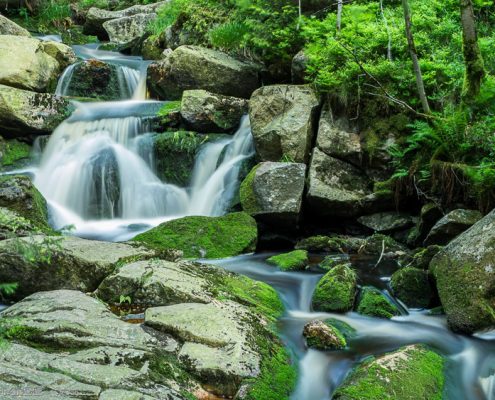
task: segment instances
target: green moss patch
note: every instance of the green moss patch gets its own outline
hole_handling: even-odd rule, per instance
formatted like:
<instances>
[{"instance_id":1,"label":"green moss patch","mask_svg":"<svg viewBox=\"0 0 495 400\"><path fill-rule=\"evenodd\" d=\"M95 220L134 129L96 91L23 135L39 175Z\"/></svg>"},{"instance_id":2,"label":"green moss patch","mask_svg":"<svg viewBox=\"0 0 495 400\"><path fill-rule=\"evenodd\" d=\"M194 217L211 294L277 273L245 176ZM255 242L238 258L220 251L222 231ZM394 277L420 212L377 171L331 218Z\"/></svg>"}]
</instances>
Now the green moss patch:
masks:
<instances>
[{"instance_id":1,"label":"green moss patch","mask_svg":"<svg viewBox=\"0 0 495 400\"><path fill-rule=\"evenodd\" d=\"M137 236L133 240L139 242L152 249L161 250L175 249L183 251L185 258L223 258L255 251L257 240L257 226L255 220L247 214L242 212L229 214L222 217L214 217L192 216L166 222L151 230Z\"/></svg>"},{"instance_id":2,"label":"green moss patch","mask_svg":"<svg viewBox=\"0 0 495 400\"><path fill-rule=\"evenodd\" d=\"M243 210L251 214L255 214L259 211L259 207L257 201L256 196L254 192L253 185L256 172L260 164L258 164L251 170L242 183L240 187L240 200Z\"/></svg>"},{"instance_id":3,"label":"green moss patch","mask_svg":"<svg viewBox=\"0 0 495 400\"><path fill-rule=\"evenodd\" d=\"M17 140L13 140L3 141L0 137L0 167L11 167L28 160L30 155L30 146L25 143L21 142Z\"/></svg>"},{"instance_id":4,"label":"green moss patch","mask_svg":"<svg viewBox=\"0 0 495 400\"><path fill-rule=\"evenodd\" d=\"M398 308L390 301L377 289L373 287L364 287L361 291L360 297L357 309L357 312L363 315L389 319L396 315L400 315Z\"/></svg>"},{"instance_id":5,"label":"green moss patch","mask_svg":"<svg viewBox=\"0 0 495 400\"><path fill-rule=\"evenodd\" d=\"M312 301L313 307L316 311L337 312L344 312L349 311L353 307L357 284L357 274L351 269L349 264L342 264L335 267L325 275L319 282L314 292Z\"/></svg>"},{"instance_id":6,"label":"green moss patch","mask_svg":"<svg viewBox=\"0 0 495 400\"><path fill-rule=\"evenodd\" d=\"M390 284L394 292L394 295L410 307L421 308L425 308L429 306L433 297L433 292L429 277L429 272L415 268L407 267L397 271L392 275Z\"/></svg>"},{"instance_id":7,"label":"green moss patch","mask_svg":"<svg viewBox=\"0 0 495 400\"><path fill-rule=\"evenodd\" d=\"M308 252L305 250L296 250L291 252L273 256L267 259L267 262L277 266L281 269L285 271L297 271L304 270L309 263Z\"/></svg>"}]
</instances>

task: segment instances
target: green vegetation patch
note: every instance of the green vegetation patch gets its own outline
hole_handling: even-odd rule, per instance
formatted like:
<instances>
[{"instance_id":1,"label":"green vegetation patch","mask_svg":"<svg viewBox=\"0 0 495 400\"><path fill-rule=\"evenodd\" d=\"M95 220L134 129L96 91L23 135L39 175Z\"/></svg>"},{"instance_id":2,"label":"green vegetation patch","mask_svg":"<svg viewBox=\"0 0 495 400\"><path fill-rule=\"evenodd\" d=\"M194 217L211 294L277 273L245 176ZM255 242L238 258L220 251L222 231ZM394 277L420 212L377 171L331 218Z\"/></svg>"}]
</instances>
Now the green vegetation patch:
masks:
<instances>
[{"instance_id":1,"label":"green vegetation patch","mask_svg":"<svg viewBox=\"0 0 495 400\"><path fill-rule=\"evenodd\" d=\"M259 208L253 186L255 175L256 177L256 172L260 165L255 165L251 170L246 177L242 183L240 187L240 199L243 210L251 214L256 214L259 210Z\"/></svg>"},{"instance_id":2,"label":"green vegetation patch","mask_svg":"<svg viewBox=\"0 0 495 400\"><path fill-rule=\"evenodd\" d=\"M281 270L288 271L297 271L304 270L309 263L308 252L305 250L294 250L294 251L270 257L267 260L268 263L278 266Z\"/></svg>"},{"instance_id":3,"label":"green vegetation patch","mask_svg":"<svg viewBox=\"0 0 495 400\"><path fill-rule=\"evenodd\" d=\"M0 166L5 167L9 167L17 165L20 162L28 160L30 155L30 146L27 144L14 139L5 141L0 138Z\"/></svg>"},{"instance_id":4,"label":"green vegetation patch","mask_svg":"<svg viewBox=\"0 0 495 400\"><path fill-rule=\"evenodd\" d=\"M394 316L400 315L398 308L377 289L373 287L364 287L361 292L357 309L357 312L363 315L382 318L386 318L390 319Z\"/></svg>"}]
</instances>

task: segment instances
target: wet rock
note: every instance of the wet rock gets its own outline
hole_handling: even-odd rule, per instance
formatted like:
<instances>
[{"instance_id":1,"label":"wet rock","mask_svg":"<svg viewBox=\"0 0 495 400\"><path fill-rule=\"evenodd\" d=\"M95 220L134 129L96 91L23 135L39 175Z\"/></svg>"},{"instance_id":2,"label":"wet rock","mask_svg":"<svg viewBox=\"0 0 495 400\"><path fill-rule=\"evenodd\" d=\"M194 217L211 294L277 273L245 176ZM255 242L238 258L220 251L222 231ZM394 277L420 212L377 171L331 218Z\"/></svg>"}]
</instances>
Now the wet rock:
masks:
<instances>
[{"instance_id":1,"label":"wet rock","mask_svg":"<svg viewBox=\"0 0 495 400\"><path fill-rule=\"evenodd\" d=\"M373 287L363 287L361 290L357 307L357 312L363 315L372 316L370 317L386 318L390 319L394 316L400 315L400 312L396 305L390 300L379 290Z\"/></svg>"},{"instance_id":2,"label":"wet rock","mask_svg":"<svg viewBox=\"0 0 495 400\"><path fill-rule=\"evenodd\" d=\"M72 108L67 100L51 94L45 93L37 93L29 91L17 89L2 85L0 85L0 128L3 134L9 137L24 137L30 134L41 135L50 133L64 120L70 115Z\"/></svg>"},{"instance_id":3,"label":"wet rock","mask_svg":"<svg viewBox=\"0 0 495 400\"><path fill-rule=\"evenodd\" d=\"M240 189L240 196L241 204L244 210L257 219L266 223L290 226L297 224L300 218L305 180L306 165L299 163L285 163L265 162L258 165L251 171L243 182Z\"/></svg>"},{"instance_id":4,"label":"wet rock","mask_svg":"<svg viewBox=\"0 0 495 400\"><path fill-rule=\"evenodd\" d=\"M27 144L23 142L19 141L15 139L9 140L4 140L0 135L0 170L11 170L18 169L28 164L31 150L31 147Z\"/></svg>"},{"instance_id":5,"label":"wet rock","mask_svg":"<svg viewBox=\"0 0 495 400\"><path fill-rule=\"evenodd\" d=\"M142 234L136 236L133 240L153 249L161 250L176 249L183 251L185 258L224 258L254 251L256 247L257 237L257 226L255 220L245 212L228 214L221 217L210 217L196 216L186 217L166 222Z\"/></svg>"},{"instance_id":6,"label":"wet rock","mask_svg":"<svg viewBox=\"0 0 495 400\"><path fill-rule=\"evenodd\" d=\"M342 264L333 268L323 276L316 287L312 301L313 308L317 311L334 312L346 312L352 309L354 302L357 286L357 277L355 272L350 268L350 264Z\"/></svg>"},{"instance_id":7,"label":"wet rock","mask_svg":"<svg viewBox=\"0 0 495 400\"><path fill-rule=\"evenodd\" d=\"M28 31L2 15L0 15L0 35L10 35L30 37L31 36L29 32Z\"/></svg>"},{"instance_id":8,"label":"wet rock","mask_svg":"<svg viewBox=\"0 0 495 400\"><path fill-rule=\"evenodd\" d=\"M136 50L143 42L147 34L148 25L157 18L157 14L153 13L141 13L107 21L103 23L103 27L107 33L111 43L115 43L121 51L132 49Z\"/></svg>"},{"instance_id":9,"label":"wet rock","mask_svg":"<svg viewBox=\"0 0 495 400\"><path fill-rule=\"evenodd\" d=\"M356 237L337 235L331 236L317 235L319 236L314 236L303 239L298 242L295 247L297 249L304 249L312 252L341 253L354 254L360 252L366 244L366 239Z\"/></svg>"},{"instance_id":10,"label":"wet rock","mask_svg":"<svg viewBox=\"0 0 495 400\"><path fill-rule=\"evenodd\" d=\"M345 254L336 254L338 255L333 255L325 256L324 258L318 265L319 268L325 271L329 271L335 267L336 266L345 262L349 261L349 256Z\"/></svg>"},{"instance_id":11,"label":"wet rock","mask_svg":"<svg viewBox=\"0 0 495 400\"><path fill-rule=\"evenodd\" d=\"M443 372L444 362L440 355L420 345L414 345L405 347L394 352L375 358L369 358L352 371L343 384L335 393L333 398L340 400L355 400L363 398L376 398L377 394L381 398L387 398L398 400L420 399L425 400L443 397L444 376Z\"/></svg>"},{"instance_id":12,"label":"wet rock","mask_svg":"<svg viewBox=\"0 0 495 400\"><path fill-rule=\"evenodd\" d=\"M144 40L141 49L142 55L145 60L158 60L162 58L163 50L160 43L159 39L154 36L150 36Z\"/></svg>"},{"instance_id":13,"label":"wet rock","mask_svg":"<svg viewBox=\"0 0 495 400\"><path fill-rule=\"evenodd\" d=\"M390 284L395 296L409 307L414 308L426 308L430 306L434 297L434 291L431 284L429 272L419 269L410 267L406 267L397 271L392 275Z\"/></svg>"},{"instance_id":14,"label":"wet rock","mask_svg":"<svg viewBox=\"0 0 495 400\"><path fill-rule=\"evenodd\" d=\"M400 230L406 229L414 225L414 220L410 215L393 212L385 212L369 215L363 216L358 218L358 222L364 226L377 232L384 233L388 233Z\"/></svg>"},{"instance_id":15,"label":"wet rock","mask_svg":"<svg viewBox=\"0 0 495 400\"><path fill-rule=\"evenodd\" d=\"M258 75L260 67L256 64L240 61L221 52L197 46L180 46L165 59L151 64L148 69L148 85L152 95L164 100L176 100L181 98L184 90L201 89L222 95L249 98L254 90L260 86Z\"/></svg>"},{"instance_id":16,"label":"wet rock","mask_svg":"<svg viewBox=\"0 0 495 400\"><path fill-rule=\"evenodd\" d=\"M308 347L320 350L338 350L346 347L346 340L339 330L319 320L308 322L304 327L303 332Z\"/></svg>"},{"instance_id":17,"label":"wet rock","mask_svg":"<svg viewBox=\"0 0 495 400\"><path fill-rule=\"evenodd\" d=\"M17 213L4 207L0 207L0 240L10 239L10 238L27 236L32 234L38 230L34 224Z\"/></svg>"},{"instance_id":18,"label":"wet rock","mask_svg":"<svg viewBox=\"0 0 495 400\"><path fill-rule=\"evenodd\" d=\"M24 238L11 239L0 242L0 281L7 282L18 282L18 288L13 296L17 300L33 293L45 290L64 289L74 289L87 292L95 290L103 279L112 273L118 263L127 259L151 258L153 253L145 249L124 244L86 240L74 237L50 236L32 236Z\"/></svg>"},{"instance_id":19,"label":"wet rock","mask_svg":"<svg viewBox=\"0 0 495 400\"><path fill-rule=\"evenodd\" d=\"M304 250L296 250L291 252L278 255L267 258L267 263L275 265L284 271L297 271L304 270L309 263L308 252Z\"/></svg>"},{"instance_id":20,"label":"wet rock","mask_svg":"<svg viewBox=\"0 0 495 400\"><path fill-rule=\"evenodd\" d=\"M411 267L426 270L428 269L431 261L436 254L441 251L443 247L436 245L432 245L425 248L420 248L416 249L411 253L409 253L400 258L399 263L404 267Z\"/></svg>"},{"instance_id":21,"label":"wet rock","mask_svg":"<svg viewBox=\"0 0 495 400\"><path fill-rule=\"evenodd\" d=\"M447 321L452 330L457 332L472 333L479 330L495 328L495 250L493 244L495 240L495 212L494 210L469 229L458 236L434 257L430 264L430 271L434 274L441 302L447 316Z\"/></svg>"},{"instance_id":22,"label":"wet rock","mask_svg":"<svg viewBox=\"0 0 495 400\"><path fill-rule=\"evenodd\" d=\"M291 73L292 83L297 84L301 84L305 83L305 77L307 66L309 60L303 50L300 50L294 57L292 61L291 68Z\"/></svg>"},{"instance_id":23,"label":"wet rock","mask_svg":"<svg viewBox=\"0 0 495 400\"><path fill-rule=\"evenodd\" d=\"M382 254L388 258L397 258L402 257L408 254L408 249L403 245L399 243L389 236L381 234L374 234L366 239L361 248L359 253L363 255L369 255L378 256L382 255Z\"/></svg>"},{"instance_id":24,"label":"wet rock","mask_svg":"<svg viewBox=\"0 0 495 400\"><path fill-rule=\"evenodd\" d=\"M45 92L54 87L59 76L67 66L76 61L75 55L71 48L61 43L43 41L33 38L21 36L7 35L0 35L0 84L22 89L31 90L38 92Z\"/></svg>"},{"instance_id":25,"label":"wet rock","mask_svg":"<svg viewBox=\"0 0 495 400\"><path fill-rule=\"evenodd\" d=\"M482 218L482 214L478 211L472 210L457 209L448 213L434 225L424 242L425 246L435 244L440 245L444 245L448 243L457 236L469 228Z\"/></svg>"},{"instance_id":26,"label":"wet rock","mask_svg":"<svg viewBox=\"0 0 495 400\"><path fill-rule=\"evenodd\" d=\"M180 113L188 128L194 131L206 133L232 132L236 130L243 115L247 114L248 108L248 100L211 93L204 90L188 90L183 93Z\"/></svg>"},{"instance_id":27,"label":"wet rock","mask_svg":"<svg viewBox=\"0 0 495 400\"><path fill-rule=\"evenodd\" d=\"M284 160L300 163L306 163L309 158L309 153L311 148L316 114L320 104L320 100L315 91L310 86L286 85L274 85L260 88L251 96L249 113L251 122L251 126L258 158L262 161L280 161Z\"/></svg>"}]
</instances>

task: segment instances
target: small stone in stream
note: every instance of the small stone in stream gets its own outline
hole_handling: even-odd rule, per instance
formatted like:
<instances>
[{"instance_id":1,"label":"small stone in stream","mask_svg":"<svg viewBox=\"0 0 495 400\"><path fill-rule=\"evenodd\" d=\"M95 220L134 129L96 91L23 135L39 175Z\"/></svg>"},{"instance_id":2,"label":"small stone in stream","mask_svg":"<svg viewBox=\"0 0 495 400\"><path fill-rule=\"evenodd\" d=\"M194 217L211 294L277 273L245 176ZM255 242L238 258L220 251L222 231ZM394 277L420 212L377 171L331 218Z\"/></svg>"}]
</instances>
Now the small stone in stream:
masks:
<instances>
[{"instance_id":1,"label":"small stone in stream","mask_svg":"<svg viewBox=\"0 0 495 400\"><path fill-rule=\"evenodd\" d=\"M346 340L339 330L319 320L315 320L308 323L304 326L303 335L306 339L307 347L319 350L338 350L346 347Z\"/></svg>"},{"instance_id":2,"label":"small stone in stream","mask_svg":"<svg viewBox=\"0 0 495 400\"><path fill-rule=\"evenodd\" d=\"M397 271L392 275L390 284L395 296L403 302L409 307L416 308L427 308L431 303L434 297L434 293L430 279L430 275L428 271L410 267L406 267Z\"/></svg>"},{"instance_id":3,"label":"small stone in stream","mask_svg":"<svg viewBox=\"0 0 495 400\"><path fill-rule=\"evenodd\" d=\"M360 254L367 255L372 255L379 256L382 254L387 255L387 258L394 258L409 253L407 248L390 237L382 234L375 234L367 238L363 246L360 251Z\"/></svg>"},{"instance_id":4,"label":"small stone in stream","mask_svg":"<svg viewBox=\"0 0 495 400\"><path fill-rule=\"evenodd\" d=\"M322 277L316 287L312 301L313 308L317 311L334 312L345 312L351 310L353 306L357 287L357 274L351 269L350 264L342 264L335 267Z\"/></svg>"},{"instance_id":5,"label":"small stone in stream","mask_svg":"<svg viewBox=\"0 0 495 400\"><path fill-rule=\"evenodd\" d=\"M297 271L304 270L309 263L308 252L304 250L296 250L291 252L273 256L267 259L268 263L278 266L281 270L286 271Z\"/></svg>"},{"instance_id":6,"label":"small stone in stream","mask_svg":"<svg viewBox=\"0 0 495 400\"><path fill-rule=\"evenodd\" d=\"M391 302L381 291L373 287L364 287L361 291L358 304L357 311L360 314L374 317L391 319L394 316L400 315L400 312L396 305Z\"/></svg>"}]
</instances>

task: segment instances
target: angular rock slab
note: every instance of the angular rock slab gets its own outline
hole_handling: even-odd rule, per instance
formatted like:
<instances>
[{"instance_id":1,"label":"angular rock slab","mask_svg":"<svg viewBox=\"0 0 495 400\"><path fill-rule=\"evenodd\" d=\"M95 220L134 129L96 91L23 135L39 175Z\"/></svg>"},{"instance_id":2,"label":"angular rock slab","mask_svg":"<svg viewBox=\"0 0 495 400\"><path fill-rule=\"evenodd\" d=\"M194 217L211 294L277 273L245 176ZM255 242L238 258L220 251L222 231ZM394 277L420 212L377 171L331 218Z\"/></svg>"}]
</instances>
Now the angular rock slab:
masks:
<instances>
[{"instance_id":1,"label":"angular rock slab","mask_svg":"<svg viewBox=\"0 0 495 400\"><path fill-rule=\"evenodd\" d=\"M414 225L414 221L412 217L408 215L395 212L384 212L365 216L358 218L358 222L366 227L375 231L375 232L386 233L406 229Z\"/></svg>"},{"instance_id":2,"label":"angular rock slab","mask_svg":"<svg viewBox=\"0 0 495 400\"><path fill-rule=\"evenodd\" d=\"M259 376L261 359L257 349L253 347L256 334L254 326L250 321L256 318L244 306L228 301L205 304L181 304L164 307L148 308L145 314L145 324L178 338L185 343L179 353L179 359L188 370L206 384L212 387L215 393L235 395L243 379Z\"/></svg>"},{"instance_id":3,"label":"angular rock slab","mask_svg":"<svg viewBox=\"0 0 495 400\"><path fill-rule=\"evenodd\" d=\"M157 14L153 13L142 13L129 16L127 16L117 19L110 20L103 23L103 27L107 33L111 42L117 44L120 50L124 50L129 49L136 45L141 41L142 41L147 32L148 25L157 18Z\"/></svg>"},{"instance_id":4,"label":"angular rock slab","mask_svg":"<svg viewBox=\"0 0 495 400\"><path fill-rule=\"evenodd\" d=\"M435 244L440 245L446 245L451 240L472 226L482 218L482 214L476 210L457 209L450 212L438 221L432 228L425 240L423 245L427 246Z\"/></svg>"},{"instance_id":5,"label":"angular rock slab","mask_svg":"<svg viewBox=\"0 0 495 400\"><path fill-rule=\"evenodd\" d=\"M277 224L278 223L291 226L295 224L299 221L301 211L303 194L305 185L306 165L301 163L287 163L265 162L255 167L247 177L241 186L241 203L244 211L264 222Z\"/></svg>"},{"instance_id":6,"label":"angular rock slab","mask_svg":"<svg viewBox=\"0 0 495 400\"><path fill-rule=\"evenodd\" d=\"M251 126L258 158L262 161L280 161L285 157L294 162L303 163L308 162L312 141L316 113L320 104L320 100L313 88L306 85L274 85L260 88L251 96L249 114L251 122Z\"/></svg>"}]
</instances>

